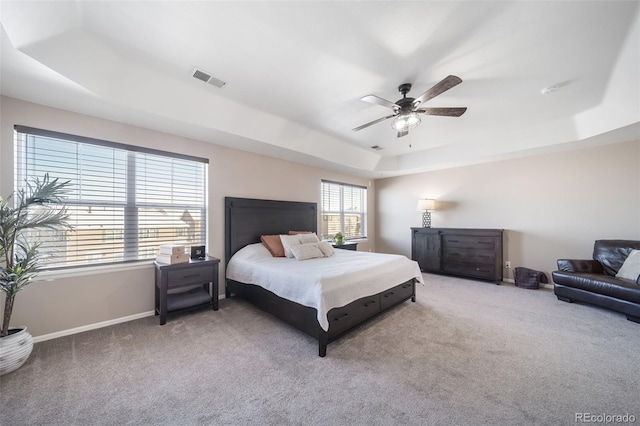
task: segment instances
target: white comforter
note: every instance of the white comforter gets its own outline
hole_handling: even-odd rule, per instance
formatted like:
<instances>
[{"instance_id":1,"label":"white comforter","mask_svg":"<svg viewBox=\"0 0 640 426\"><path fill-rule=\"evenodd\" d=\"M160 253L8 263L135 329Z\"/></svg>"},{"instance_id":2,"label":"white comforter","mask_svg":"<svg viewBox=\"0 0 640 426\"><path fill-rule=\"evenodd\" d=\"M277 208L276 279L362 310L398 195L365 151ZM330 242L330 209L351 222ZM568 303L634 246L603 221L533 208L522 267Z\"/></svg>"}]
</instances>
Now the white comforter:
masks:
<instances>
[{"instance_id":1,"label":"white comforter","mask_svg":"<svg viewBox=\"0 0 640 426\"><path fill-rule=\"evenodd\" d=\"M423 282L421 272L417 263L401 255L381 254L337 249L333 256L301 261L291 258L272 257L269 252L260 242L245 247L237 252L230 260L226 272L227 278L238 282L258 285L279 296L305 306L316 308L318 313L318 322L324 330L328 330L327 312L336 307L340 307L366 296L378 293L414 278L419 282Z\"/></svg>"}]
</instances>

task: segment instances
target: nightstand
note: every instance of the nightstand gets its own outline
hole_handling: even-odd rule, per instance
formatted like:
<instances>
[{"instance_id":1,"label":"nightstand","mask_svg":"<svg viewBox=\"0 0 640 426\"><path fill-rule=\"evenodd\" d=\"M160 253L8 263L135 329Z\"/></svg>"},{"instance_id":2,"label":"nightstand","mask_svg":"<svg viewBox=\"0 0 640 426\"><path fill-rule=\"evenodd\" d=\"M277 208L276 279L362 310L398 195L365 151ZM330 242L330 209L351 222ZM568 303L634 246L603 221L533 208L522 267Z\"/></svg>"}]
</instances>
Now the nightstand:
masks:
<instances>
[{"instance_id":1,"label":"nightstand","mask_svg":"<svg viewBox=\"0 0 640 426\"><path fill-rule=\"evenodd\" d=\"M202 260L191 259L188 263L168 264L154 262L155 268L155 314L160 316L160 325L165 324L168 313L201 306L211 305L213 310L218 310L218 293L219 289L218 278L218 268L220 260L213 257L207 257Z\"/></svg>"},{"instance_id":2,"label":"nightstand","mask_svg":"<svg viewBox=\"0 0 640 426\"><path fill-rule=\"evenodd\" d=\"M342 244L340 244L332 243L332 246L337 249L341 249L348 250L357 251L357 242L346 242Z\"/></svg>"}]
</instances>

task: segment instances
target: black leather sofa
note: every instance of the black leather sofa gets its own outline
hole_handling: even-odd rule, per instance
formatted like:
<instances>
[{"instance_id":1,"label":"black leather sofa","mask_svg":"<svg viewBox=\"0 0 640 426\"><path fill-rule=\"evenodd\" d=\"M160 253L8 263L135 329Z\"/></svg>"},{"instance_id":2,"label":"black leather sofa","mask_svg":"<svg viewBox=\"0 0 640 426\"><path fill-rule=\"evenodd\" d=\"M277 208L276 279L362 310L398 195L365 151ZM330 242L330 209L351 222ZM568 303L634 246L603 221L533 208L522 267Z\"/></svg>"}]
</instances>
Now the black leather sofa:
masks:
<instances>
[{"instance_id":1,"label":"black leather sofa","mask_svg":"<svg viewBox=\"0 0 640 426\"><path fill-rule=\"evenodd\" d=\"M553 272L554 292L558 299L567 302L579 301L596 305L625 314L628 320L640 323L640 276L636 281L614 277L630 253L633 249L640 250L640 241L626 240L597 240L594 246L593 259L587 260L561 259L557 260L558 270Z\"/></svg>"}]
</instances>

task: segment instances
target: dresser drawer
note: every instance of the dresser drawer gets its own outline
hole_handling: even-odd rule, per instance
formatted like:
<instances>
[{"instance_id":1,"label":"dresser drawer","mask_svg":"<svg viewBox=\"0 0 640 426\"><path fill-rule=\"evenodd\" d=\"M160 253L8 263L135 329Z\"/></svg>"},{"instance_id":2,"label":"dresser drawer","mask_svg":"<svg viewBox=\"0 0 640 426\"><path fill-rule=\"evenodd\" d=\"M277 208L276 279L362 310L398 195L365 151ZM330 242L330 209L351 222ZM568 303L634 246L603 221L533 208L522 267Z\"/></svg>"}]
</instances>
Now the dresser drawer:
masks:
<instances>
[{"instance_id":1,"label":"dresser drawer","mask_svg":"<svg viewBox=\"0 0 640 426\"><path fill-rule=\"evenodd\" d=\"M443 257L447 261L451 261L463 263L483 264L487 264L491 265L495 263L495 252L492 250L476 250L465 248L445 248Z\"/></svg>"},{"instance_id":2,"label":"dresser drawer","mask_svg":"<svg viewBox=\"0 0 640 426\"><path fill-rule=\"evenodd\" d=\"M396 304L413 296L414 294L414 285L413 281L409 282L406 282L381 293L381 309L383 310L388 308Z\"/></svg>"},{"instance_id":3,"label":"dresser drawer","mask_svg":"<svg viewBox=\"0 0 640 426\"><path fill-rule=\"evenodd\" d=\"M346 330L358 324L364 320L373 316L380 312L380 294L376 294L356 301L342 307L332 309L328 312L329 330L330 339L334 337Z\"/></svg>"},{"instance_id":4,"label":"dresser drawer","mask_svg":"<svg viewBox=\"0 0 640 426\"><path fill-rule=\"evenodd\" d=\"M191 266L187 268L170 271L168 273L168 278L169 288L179 287L194 284L202 284L211 282L213 280L214 268L212 265L204 265L206 266L195 267Z\"/></svg>"},{"instance_id":5,"label":"dresser drawer","mask_svg":"<svg viewBox=\"0 0 640 426\"><path fill-rule=\"evenodd\" d=\"M443 246L446 248L460 248L474 250L481 250L483 249L491 251L495 250L496 238L494 237L473 236L461 235L443 235Z\"/></svg>"},{"instance_id":6,"label":"dresser drawer","mask_svg":"<svg viewBox=\"0 0 640 426\"><path fill-rule=\"evenodd\" d=\"M474 264L465 262L447 261L443 263L443 271L447 273L464 276L489 280L497 280L495 266L492 264Z\"/></svg>"}]
</instances>

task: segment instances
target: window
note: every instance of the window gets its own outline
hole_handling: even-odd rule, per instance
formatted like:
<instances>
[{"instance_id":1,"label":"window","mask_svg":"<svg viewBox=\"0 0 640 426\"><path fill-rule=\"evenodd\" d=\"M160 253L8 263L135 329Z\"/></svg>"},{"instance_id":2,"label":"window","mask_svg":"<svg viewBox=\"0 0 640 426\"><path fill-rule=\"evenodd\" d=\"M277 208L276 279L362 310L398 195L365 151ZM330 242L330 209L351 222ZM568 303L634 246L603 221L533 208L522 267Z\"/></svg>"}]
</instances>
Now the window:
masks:
<instances>
[{"instance_id":1,"label":"window","mask_svg":"<svg viewBox=\"0 0 640 426\"><path fill-rule=\"evenodd\" d=\"M48 173L51 179L58 178L62 181L70 181L65 200L73 230L65 231L38 231L25 234L27 238L39 240L42 265L48 268L78 266L153 259L160 244L204 245L206 240L207 196L207 160L200 158L20 126L15 126L15 188L24 187L25 182Z\"/></svg>"},{"instance_id":2,"label":"window","mask_svg":"<svg viewBox=\"0 0 640 426\"><path fill-rule=\"evenodd\" d=\"M337 232L341 232L345 239L366 238L366 187L346 184L328 181L323 180L321 184L322 204L322 238L333 238Z\"/></svg>"}]
</instances>

